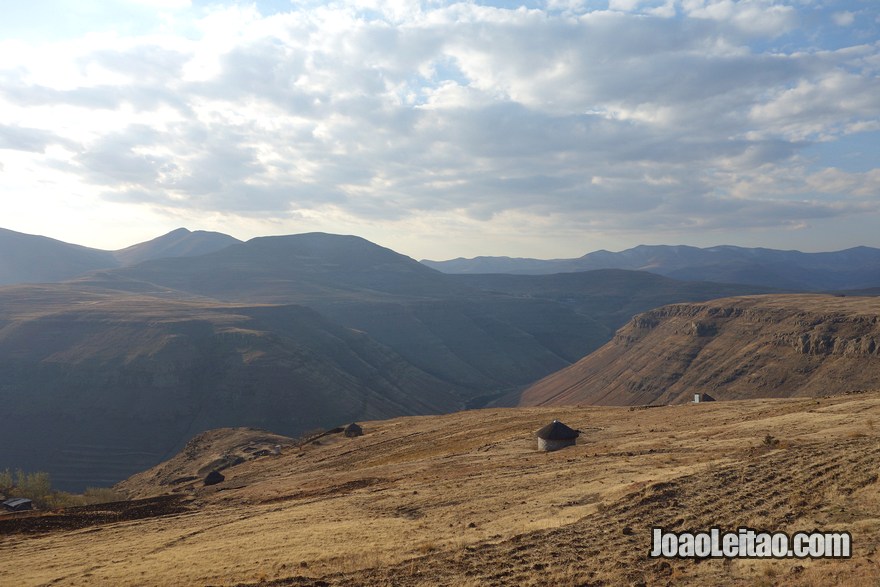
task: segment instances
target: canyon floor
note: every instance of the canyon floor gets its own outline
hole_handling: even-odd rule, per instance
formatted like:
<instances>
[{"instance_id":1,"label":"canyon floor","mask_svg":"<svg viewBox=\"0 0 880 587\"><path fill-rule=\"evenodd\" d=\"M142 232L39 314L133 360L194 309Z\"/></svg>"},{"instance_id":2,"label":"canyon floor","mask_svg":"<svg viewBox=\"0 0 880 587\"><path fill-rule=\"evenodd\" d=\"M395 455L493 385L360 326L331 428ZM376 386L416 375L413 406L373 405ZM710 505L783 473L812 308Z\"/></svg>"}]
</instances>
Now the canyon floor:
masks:
<instances>
[{"instance_id":1,"label":"canyon floor","mask_svg":"<svg viewBox=\"0 0 880 587\"><path fill-rule=\"evenodd\" d=\"M78 510L0 515L0 585L245 585L250 586L415 585L880 585L880 390L820 398L763 399L643 408L583 407L492 409L363 423L364 436L349 439L338 432L300 442L249 429L223 429L201 435L176 457L119 485L138 501ZM736 529L742 527L791 532L814 529L852 532L852 558L839 560L657 560L648 557L653 526L674 530ZM537 452L534 431L556 417L582 433L576 445L551 453ZM204 471L223 465L224 482L204 487Z\"/></svg>"}]
</instances>

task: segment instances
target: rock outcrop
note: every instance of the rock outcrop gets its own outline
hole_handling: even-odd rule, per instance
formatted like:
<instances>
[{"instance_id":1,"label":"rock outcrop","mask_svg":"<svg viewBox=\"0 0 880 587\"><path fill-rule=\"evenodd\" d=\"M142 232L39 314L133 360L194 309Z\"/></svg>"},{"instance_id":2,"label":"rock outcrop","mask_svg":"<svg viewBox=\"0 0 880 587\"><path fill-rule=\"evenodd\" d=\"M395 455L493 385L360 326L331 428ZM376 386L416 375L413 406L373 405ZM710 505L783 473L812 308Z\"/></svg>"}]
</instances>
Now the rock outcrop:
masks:
<instances>
[{"instance_id":1,"label":"rock outcrop","mask_svg":"<svg viewBox=\"0 0 880 587\"><path fill-rule=\"evenodd\" d=\"M813 295L771 295L720 299L706 303L669 305L637 315L602 348L569 367L547 377L528 388L521 396L520 405L571 404L626 405L679 403L691 400L694 393L709 392L719 400L764 397L820 396L880 386L880 298Z\"/></svg>"}]
</instances>

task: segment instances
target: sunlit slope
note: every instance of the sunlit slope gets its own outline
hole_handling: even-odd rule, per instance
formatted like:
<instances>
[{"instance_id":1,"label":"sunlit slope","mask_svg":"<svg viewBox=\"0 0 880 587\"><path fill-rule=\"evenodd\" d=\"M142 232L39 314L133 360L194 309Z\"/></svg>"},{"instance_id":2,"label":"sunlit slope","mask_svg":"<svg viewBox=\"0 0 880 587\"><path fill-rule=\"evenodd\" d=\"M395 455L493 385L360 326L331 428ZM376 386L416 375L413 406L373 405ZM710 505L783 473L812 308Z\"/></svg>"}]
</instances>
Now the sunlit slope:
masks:
<instances>
[{"instance_id":1,"label":"sunlit slope","mask_svg":"<svg viewBox=\"0 0 880 587\"><path fill-rule=\"evenodd\" d=\"M218 430L198 437L177 458L119 485L139 497L171 492L188 511L154 518L107 523L38 535L8 534L0 540L3 557L19 564L0 566L0 583L26 586L43 584L88 585L271 585L594 585L643 584L740 585L772 580L785 585L873 585L880 577L874 557L880 542L880 494L876 466L880 453L880 392L837 397L735 401L634 410L613 407L476 410L447 415L363 422L364 436L353 439L335 433L298 444L255 430ZM652 525L678 530L749 527L790 532L815 529L852 531L854 558L840 561L766 560L657 561L647 558ZM552 453L537 452L534 431L555 417L582 431L577 445ZM251 456L223 470L224 482L206 488L195 474L222 455L254 455L271 443L282 444L281 455Z\"/></svg>"},{"instance_id":2,"label":"sunlit slope","mask_svg":"<svg viewBox=\"0 0 880 587\"><path fill-rule=\"evenodd\" d=\"M741 399L763 397L815 396L871 388L880 385L880 298L812 295L773 295L721 299L699 304L674 304L639 314L617 332L609 343L571 366L549 376L529 387L518 397L521 405L586 404L617 405L661 404L690 401L695 393L708 393L717 399Z\"/></svg>"}]
</instances>

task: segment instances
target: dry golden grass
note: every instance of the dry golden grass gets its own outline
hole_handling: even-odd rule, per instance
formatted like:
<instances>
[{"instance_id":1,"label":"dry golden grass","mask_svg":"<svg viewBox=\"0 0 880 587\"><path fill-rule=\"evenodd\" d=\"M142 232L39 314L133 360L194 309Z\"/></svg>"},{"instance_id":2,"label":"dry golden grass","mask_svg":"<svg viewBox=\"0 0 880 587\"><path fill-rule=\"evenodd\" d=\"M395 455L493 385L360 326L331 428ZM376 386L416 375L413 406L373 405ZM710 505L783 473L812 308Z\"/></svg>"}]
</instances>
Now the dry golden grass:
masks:
<instances>
[{"instance_id":1,"label":"dry golden grass","mask_svg":"<svg viewBox=\"0 0 880 587\"><path fill-rule=\"evenodd\" d=\"M630 411L626 408L529 408L468 411L445 416L404 418L364 424L365 435L351 440L336 434L299 447L285 446L281 455L254 459L225 470L226 480L218 486L178 485L193 501L188 513L33 536L0 536L0 559L16 563L0 565L0 585L233 585L277 581L285 585L308 585L318 578L337 585L488 585L677 584L775 585L878 584L877 548L880 544L880 487L877 480L880 433L874 423L880 415L880 392L828 398L721 402ZM854 533L854 558L842 561L655 561L647 558L652 524L681 529L750 524L770 530L848 529ZM556 417L583 431L577 445L554 453L538 453L532 431ZM184 475L218 456L210 451L179 460L163 476ZM141 496L169 489L157 484L158 473L136 477L125 488ZM768 433L781 442L769 447L762 442Z\"/></svg>"}]
</instances>

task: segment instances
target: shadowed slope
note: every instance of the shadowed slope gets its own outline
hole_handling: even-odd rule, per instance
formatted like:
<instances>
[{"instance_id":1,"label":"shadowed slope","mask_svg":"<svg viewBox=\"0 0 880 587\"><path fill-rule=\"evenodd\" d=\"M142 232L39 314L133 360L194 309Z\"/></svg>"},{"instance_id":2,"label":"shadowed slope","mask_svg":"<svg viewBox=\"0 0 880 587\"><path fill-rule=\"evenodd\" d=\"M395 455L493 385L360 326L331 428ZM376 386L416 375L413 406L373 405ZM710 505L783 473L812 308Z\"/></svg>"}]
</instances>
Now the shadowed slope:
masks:
<instances>
[{"instance_id":1,"label":"shadowed slope","mask_svg":"<svg viewBox=\"0 0 880 587\"><path fill-rule=\"evenodd\" d=\"M436 272L400 254L357 237L316 233L290 236L259 238L202 257L155 260L132 267L95 274L80 282L128 291L155 292L172 290L229 301L305 304L340 324L363 331L394 350L421 369L467 391L477 405L562 368L602 345L633 313L673 301L703 300L718 296L760 292L766 288L704 283L684 283L645 273L613 271L533 277L500 275L456 276Z\"/></svg>"},{"instance_id":2,"label":"shadowed slope","mask_svg":"<svg viewBox=\"0 0 880 587\"><path fill-rule=\"evenodd\" d=\"M115 481L164 457L196 432L219 426L261 426L289 435L357 419L449 411L461 405L449 386L416 368L364 334L332 324L311 309L297 306L248 306L162 300L145 296L69 289L62 296L57 288L17 287L0 289L0 404L0 462L9 467L49 471L60 487L73 489Z\"/></svg>"},{"instance_id":3,"label":"shadowed slope","mask_svg":"<svg viewBox=\"0 0 880 587\"><path fill-rule=\"evenodd\" d=\"M20 283L37 283L62 281L92 270L117 266L118 262L111 252L74 245L46 237L20 233L0 228L0 285Z\"/></svg>"}]
</instances>

